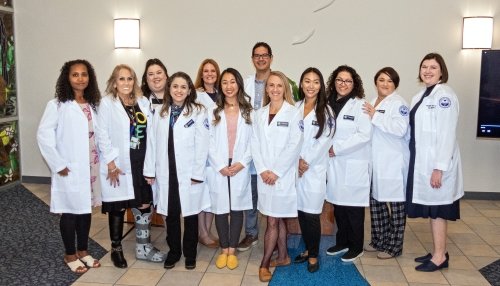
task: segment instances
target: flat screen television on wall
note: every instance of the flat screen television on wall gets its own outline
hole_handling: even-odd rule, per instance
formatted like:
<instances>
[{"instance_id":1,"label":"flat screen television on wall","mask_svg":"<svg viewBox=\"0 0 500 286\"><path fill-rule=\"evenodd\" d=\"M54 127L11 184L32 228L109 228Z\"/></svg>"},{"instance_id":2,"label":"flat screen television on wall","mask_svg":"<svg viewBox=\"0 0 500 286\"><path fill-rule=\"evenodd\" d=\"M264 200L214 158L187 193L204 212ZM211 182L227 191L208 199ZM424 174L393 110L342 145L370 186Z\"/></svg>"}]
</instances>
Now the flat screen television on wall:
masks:
<instances>
[{"instance_id":1,"label":"flat screen television on wall","mask_svg":"<svg viewBox=\"0 0 500 286\"><path fill-rule=\"evenodd\" d=\"M493 138L500 139L500 50L483 50L482 53L481 69L479 99L478 120L477 128L477 137L484 138Z\"/></svg>"}]
</instances>

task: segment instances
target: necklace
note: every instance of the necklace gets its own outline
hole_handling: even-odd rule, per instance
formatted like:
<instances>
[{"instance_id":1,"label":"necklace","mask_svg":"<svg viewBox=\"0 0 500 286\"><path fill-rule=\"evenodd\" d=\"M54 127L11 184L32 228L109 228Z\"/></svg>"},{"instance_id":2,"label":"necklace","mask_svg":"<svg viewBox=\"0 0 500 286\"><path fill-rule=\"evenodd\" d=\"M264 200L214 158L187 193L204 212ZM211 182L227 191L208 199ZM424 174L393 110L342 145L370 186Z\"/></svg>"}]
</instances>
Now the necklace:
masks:
<instances>
[{"instance_id":1,"label":"necklace","mask_svg":"<svg viewBox=\"0 0 500 286\"><path fill-rule=\"evenodd\" d=\"M125 105L124 101L120 98L120 101L126 112L126 113L130 120L130 123L134 126L136 126L136 114L135 105Z\"/></svg>"}]
</instances>

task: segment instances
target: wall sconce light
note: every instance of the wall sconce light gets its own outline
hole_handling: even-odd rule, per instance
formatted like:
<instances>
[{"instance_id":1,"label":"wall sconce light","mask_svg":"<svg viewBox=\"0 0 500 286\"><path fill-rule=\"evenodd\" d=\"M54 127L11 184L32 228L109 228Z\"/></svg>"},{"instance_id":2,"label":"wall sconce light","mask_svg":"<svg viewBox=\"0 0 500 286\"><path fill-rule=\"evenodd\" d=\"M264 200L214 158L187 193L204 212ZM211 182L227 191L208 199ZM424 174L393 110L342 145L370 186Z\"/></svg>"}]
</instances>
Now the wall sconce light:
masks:
<instances>
[{"instance_id":1,"label":"wall sconce light","mask_svg":"<svg viewBox=\"0 0 500 286\"><path fill-rule=\"evenodd\" d=\"M131 48L140 49L140 19L124 18L114 19L114 34L115 48Z\"/></svg>"},{"instance_id":2,"label":"wall sconce light","mask_svg":"<svg viewBox=\"0 0 500 286\"><path fill-rule=\"evenodd\" d=\"M493 17L463 17L463 42L462 49L492 49L493 27Z\"/></svg>"}]
</instances>

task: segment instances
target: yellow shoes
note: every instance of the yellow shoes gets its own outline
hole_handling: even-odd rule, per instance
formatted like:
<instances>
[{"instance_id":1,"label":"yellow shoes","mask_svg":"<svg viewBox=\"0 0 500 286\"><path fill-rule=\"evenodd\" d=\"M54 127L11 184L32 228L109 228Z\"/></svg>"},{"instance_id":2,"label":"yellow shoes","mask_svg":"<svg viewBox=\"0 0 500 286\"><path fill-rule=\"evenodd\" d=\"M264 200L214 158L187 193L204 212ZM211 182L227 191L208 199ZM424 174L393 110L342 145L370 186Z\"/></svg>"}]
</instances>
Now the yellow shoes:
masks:
<instances>
[{"instance_id":1,"label":"yellow shoes","mask_svg":"<svg viewBox=\"0 0 500 286\"><path fill-rule=\"evenodd\" d=\"M237 256L233 255L228 255L227 260L227 265L228 269L232 270L238 267L238 261Z\"/></svg>"},{"instance_id":2,"label":"yellow shoes","mask_svg":"<svg viewBox=\"0 0 500 286\"><path fill-rule=\"evenodd\" d=\"M226 267L228 260L228 255L226 254L220 254L217 258L216 263L215 263L217 268L221 269L225 267Z\"/></svg>"},{"instance_id":3,"label":"yellow shoes","mask_svg":"<svg viewBox=\"0 0 500 286\"><path fill-rule=\"evenodd\" d=\"M217 258L215 264L217 268L221 269L227 266L230 270L237 268L239 263L236 255L230 255L222 253Z\"/></svg>"}]
</instances>

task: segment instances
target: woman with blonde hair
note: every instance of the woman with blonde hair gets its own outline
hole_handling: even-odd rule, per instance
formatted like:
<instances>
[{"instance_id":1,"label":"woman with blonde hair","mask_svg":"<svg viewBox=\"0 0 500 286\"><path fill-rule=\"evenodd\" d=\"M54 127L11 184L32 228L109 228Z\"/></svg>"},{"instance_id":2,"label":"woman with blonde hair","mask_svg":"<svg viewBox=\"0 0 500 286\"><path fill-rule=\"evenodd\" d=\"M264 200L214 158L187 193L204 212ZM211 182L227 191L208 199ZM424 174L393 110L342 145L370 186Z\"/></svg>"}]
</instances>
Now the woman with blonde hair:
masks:
<instances>
[{"instance_id":1,"label":"woman with blonde hair","mask_svg":"<svg viewBox=\"0 0 500 286\"><path fill-rule=\"evenodd\" d=\"M258 174L258 209L262 214L267 216L267 226L264 241L264 252L259 271L259 279L263 282L270 281L272 275L268 267L289 265L291 260L287 252L287 231L285 217L297 217L297 195L295 186L297 171L297 164L303 139L303 124L300 111L295 107L287 77L282 72L272 71L266 81L265 88L264 106L256 112L255 117L251 144L253 160ZM278 250L278 256L276 261L271 262L271 256L276 246Z\"/></svg>"},{"instance_id":2,"label":"woman with blonde hair","mask_svg":"<svg viewBox=\"0 0 500 286\"><path fill-rule=\"evenodd\" d=\"M124 257L121 244L125 209L131 208L136 222L136 258L156 262L162 262L166 256L150 244L151 205L153 201L152 187L147 183L142 174L146 150L146 141L150 130L152 115L150 109L150 101L142 95L138 82L136 74L132 68L127 65L121 64L116 66L107 82L106 96L102 99L98 114L99 124L115 149L117 149L119 154L116 158L104 158L105 162L111 161L106 165L101 164L101 181L103 189L102 195L103 199L102 213L108 213L110 236L112 244L111 258L115 266L121 268L127 268L127 262Z\"/></svg>"}]
</instances>

